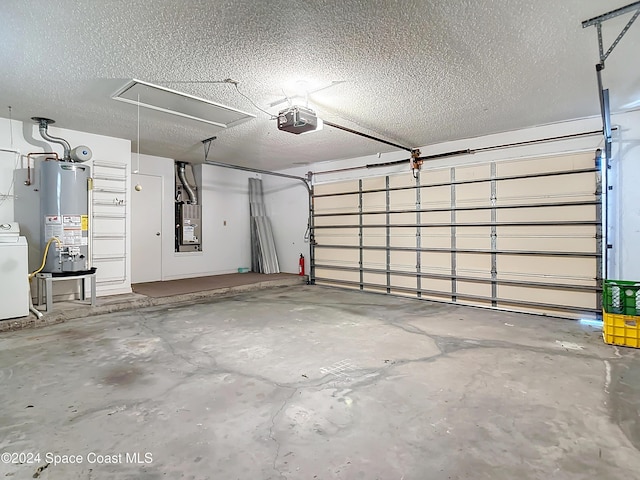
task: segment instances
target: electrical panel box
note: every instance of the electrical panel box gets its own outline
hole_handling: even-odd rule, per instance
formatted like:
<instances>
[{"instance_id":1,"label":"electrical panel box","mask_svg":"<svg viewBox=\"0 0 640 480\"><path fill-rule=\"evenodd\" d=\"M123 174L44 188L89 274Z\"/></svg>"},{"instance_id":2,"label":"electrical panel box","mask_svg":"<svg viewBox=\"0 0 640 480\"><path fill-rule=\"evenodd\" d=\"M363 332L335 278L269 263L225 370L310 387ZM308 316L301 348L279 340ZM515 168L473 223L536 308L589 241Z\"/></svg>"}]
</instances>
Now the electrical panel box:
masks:
<instances>
[{"instance_id":1,"label":"electrical panel box","mask_svg":"<svg viewBox=\"0 0 640 480\"><path fill-rule=\"evenodd\" d=\"M201 251L201 206L197 205L182 203L176 203L176 251L180 252L197 251Z\"/></svg>"}]
</instances>

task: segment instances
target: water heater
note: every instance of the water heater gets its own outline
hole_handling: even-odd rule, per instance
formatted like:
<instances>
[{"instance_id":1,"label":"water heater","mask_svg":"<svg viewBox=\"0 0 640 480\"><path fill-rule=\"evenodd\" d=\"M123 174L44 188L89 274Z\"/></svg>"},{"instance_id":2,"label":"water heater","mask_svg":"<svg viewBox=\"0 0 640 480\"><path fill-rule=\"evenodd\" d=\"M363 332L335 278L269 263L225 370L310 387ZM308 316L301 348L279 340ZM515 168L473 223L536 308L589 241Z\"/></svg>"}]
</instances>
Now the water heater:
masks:
<instances>
[{"instance_id":1,"label":"water heater","mask_svg":"<svg viewBox=\"0 0 640 480\"><path fill-rule=\"evenodd\" d=\"M79 274L91 270L89 254L89 227L88 204L90 184L89 167L78 163L52 160L42 161L40 168L40 202L41 224L41 245L43 253L48 242L54 237L58 238L60 243L54 241L50 243L43 272L60 275L69 274Z\"/></svg>"},{"instance_id":2,"label":"water heater","mask_svg":"<svg viewBox=\"0 0 640 480\"><path fill-rule=\"evenodd\" d=\"M73 149L67 140L49 134L48 127L54 120L42 117L31 117L38 124L40 133L44 140L62 145L64 150L62 159L50 158L40 163L40 225L42 254L47 251L43 272L55 275L69 275L85 273L92 271L89 255L89 192L91 183L89 167L79 163L91 160L92 152L87 146L79 146Z\"/></svg>"}]
</instances>

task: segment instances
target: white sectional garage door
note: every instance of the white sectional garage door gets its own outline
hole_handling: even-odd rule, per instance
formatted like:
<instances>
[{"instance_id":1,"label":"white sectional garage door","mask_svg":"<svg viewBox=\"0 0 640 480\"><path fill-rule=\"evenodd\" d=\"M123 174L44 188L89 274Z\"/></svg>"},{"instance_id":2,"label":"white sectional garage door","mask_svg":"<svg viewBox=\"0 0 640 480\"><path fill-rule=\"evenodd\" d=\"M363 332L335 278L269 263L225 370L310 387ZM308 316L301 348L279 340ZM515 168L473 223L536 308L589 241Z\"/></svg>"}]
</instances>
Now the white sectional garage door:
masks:
<instances>
[{"instance_id":1,"label":"white sectional garage door","mask_svg":"<svg viewBox=\"0 0 640 480\"><path fill-rule=\"evenodd\" d=\"M312 274L316 283L435 300L576 318L597 315L600 309L602 249L600 172L596 166L593 152L423 171L416 180L410 173L315 185L314 190L314 231L316 243Z\"/></svg>"}]
</instances>

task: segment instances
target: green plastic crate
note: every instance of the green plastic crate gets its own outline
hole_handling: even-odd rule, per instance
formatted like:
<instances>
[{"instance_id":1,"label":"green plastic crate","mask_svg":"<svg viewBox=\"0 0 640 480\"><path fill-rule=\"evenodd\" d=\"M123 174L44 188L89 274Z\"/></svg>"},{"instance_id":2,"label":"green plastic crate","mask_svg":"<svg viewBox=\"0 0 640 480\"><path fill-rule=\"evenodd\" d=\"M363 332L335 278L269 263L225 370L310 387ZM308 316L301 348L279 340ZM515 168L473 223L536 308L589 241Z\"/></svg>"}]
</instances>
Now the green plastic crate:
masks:
<instances>
[{"instance_id":1,"label":"green plastic crate","mask_svg":"<svg viewBox=\"0 0 640 480\"><path fill-rule=\"evenodd\" d=\"M610 313L635 316L640 316L640 282L613 280L605 280L603 287L603 308L605 312Z\"/></svg>"}]
</instances>

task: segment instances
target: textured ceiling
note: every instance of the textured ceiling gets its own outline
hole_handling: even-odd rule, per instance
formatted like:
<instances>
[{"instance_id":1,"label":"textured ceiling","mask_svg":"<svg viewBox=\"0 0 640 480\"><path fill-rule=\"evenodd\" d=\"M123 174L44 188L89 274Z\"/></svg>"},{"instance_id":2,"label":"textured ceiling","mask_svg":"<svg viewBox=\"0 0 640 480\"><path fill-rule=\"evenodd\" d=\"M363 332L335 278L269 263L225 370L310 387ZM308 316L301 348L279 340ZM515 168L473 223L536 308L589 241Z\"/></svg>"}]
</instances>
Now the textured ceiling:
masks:
<instances>
[{"instance_id":1,"label":"textured ceiling","mask_svg":"<svg viewBox=\"0 0 640 480\"><path fill-rule=\"evenodd\" d=\"M272 169L310 162L353 157L390 151L394 148L331 128L301 136L278 131L276 123L237 92L232 84L215 82L229 77L239 82L239 89L259 106L275 114L287 104L269 107L270 103L294 94L295 81L305 78L309 90L344 81L309 96L309 105L327 120L412 147L599 114L599 107L594 66L598 58L595 27L583 29L580 22L632 2L628 0L394 0L308 0L304 2L240 0L4 0L0 1L0 116L8 117L8 104L15 118L26 121L34 115L54 118L60 127L130 139L136 152L137 118L136 107L109 99L131 77L165 86L256 114L257 118L223 131L208 125L142 109L140 115L140 152L196 162L203 161L203 139L217 135L208 157L213 160ZM613 111L640 107L640 24L634 24L607 62L604 74L605 87L610 87ZM629 14L604 23L604 43L610 44L629 18Z\"/></svg>"}]
</instances>

